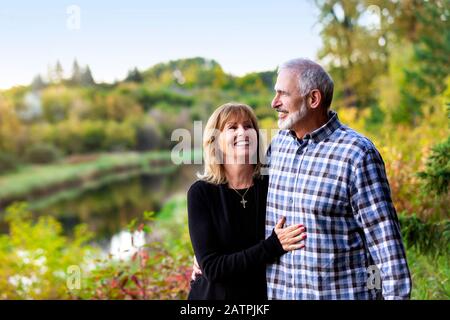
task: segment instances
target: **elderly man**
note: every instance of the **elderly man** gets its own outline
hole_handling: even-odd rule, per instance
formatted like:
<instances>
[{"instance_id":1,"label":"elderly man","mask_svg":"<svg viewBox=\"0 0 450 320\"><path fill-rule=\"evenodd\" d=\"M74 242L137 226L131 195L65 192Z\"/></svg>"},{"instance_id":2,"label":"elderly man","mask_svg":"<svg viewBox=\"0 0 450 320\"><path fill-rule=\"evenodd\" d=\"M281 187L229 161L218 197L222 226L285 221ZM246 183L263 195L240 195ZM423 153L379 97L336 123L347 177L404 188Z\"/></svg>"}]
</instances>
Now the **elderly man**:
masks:
<instances>
[{"instance_id":1,"label":"elderly man","mask_svg":"<svg viewBox=\"0 0 450 320\"><path fill-rule=\"evenodd\" d=\"M391 199L389 186L381 156L371 141L359 133L340 123L335 112L330 110L333 93L333 81L320 65L307 59L295 59L282 64L279 68L272 107L278 112L279 133L274 137L268 150L269 182L266 221L266 235L270 234L279 218L285 216L287 225L301 223L305 225L308 236L305 249L291 251L284 255L275 264L268 265L267 272L268 299L406 299L410 297L411 282L396 212Z\"/></svg>"}]
</instances>

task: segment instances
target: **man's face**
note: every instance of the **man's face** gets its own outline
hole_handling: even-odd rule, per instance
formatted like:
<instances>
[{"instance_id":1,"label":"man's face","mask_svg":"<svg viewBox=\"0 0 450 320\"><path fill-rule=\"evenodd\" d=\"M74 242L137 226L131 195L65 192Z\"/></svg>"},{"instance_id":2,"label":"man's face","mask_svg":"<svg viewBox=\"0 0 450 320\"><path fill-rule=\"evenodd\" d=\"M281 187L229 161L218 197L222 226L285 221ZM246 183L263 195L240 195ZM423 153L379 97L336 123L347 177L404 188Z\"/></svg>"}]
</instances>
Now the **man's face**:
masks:
<instances>
[{"instance_id":1,"label":"man's face","mask_svg":"<svg viewBox=\"0 0 450 320\"><path fill-rule=\"evenodd\" d=\"M294 125L296 124L305 117L308 111L306 103L306 99L303 99L299 92L297 75L292 71L288 69L283 69L279 72L275 86L276 95L272 101L272 106L278 113L278 125L280 129L285 130L293 129Z\"/></svg>"}]
</instances>

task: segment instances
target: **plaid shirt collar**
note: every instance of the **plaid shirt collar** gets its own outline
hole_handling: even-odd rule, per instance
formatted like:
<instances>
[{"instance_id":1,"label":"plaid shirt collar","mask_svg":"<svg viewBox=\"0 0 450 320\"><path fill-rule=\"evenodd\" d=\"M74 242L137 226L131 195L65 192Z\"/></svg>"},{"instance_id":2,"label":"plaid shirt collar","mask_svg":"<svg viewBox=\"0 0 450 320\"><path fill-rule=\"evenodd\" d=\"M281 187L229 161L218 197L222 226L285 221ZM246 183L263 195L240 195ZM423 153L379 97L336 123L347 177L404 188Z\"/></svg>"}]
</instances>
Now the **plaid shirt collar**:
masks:
<instances>
[{"instance_id":1,"label":"plaid shirt collar","mask_svg":"<svg viewBox=\"0 0 450 320\"><path fill-rule=\"evenodd\" d=\"M303 139L298 138L293 130L285 130L285 135L290 136L296 140L301 143L303 140L307 140L311 139L313 142L318 143L324 140L334 132L334 131L342 126L342 124L339 120L336 112L332 110L329 110L328 115L329 120L323 125L310 133L306 134Z\"/></svg>"}]
</instances>

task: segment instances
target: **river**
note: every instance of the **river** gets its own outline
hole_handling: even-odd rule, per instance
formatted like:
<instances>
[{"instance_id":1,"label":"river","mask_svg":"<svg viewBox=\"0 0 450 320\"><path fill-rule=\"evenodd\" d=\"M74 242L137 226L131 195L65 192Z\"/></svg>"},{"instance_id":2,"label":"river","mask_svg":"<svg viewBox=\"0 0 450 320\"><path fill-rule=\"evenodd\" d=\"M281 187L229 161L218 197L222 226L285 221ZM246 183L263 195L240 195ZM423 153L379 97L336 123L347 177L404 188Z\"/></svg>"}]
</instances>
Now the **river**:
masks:
<instances>
[{"instance_id":1,"label":"river","mask_svg":"<svg viewBox=\"0 0 450 320\"><path fill-rule=\"evenodd\" d=\"M126 227L133 218L141 217L144 211L153 211L158 212L167 200L172 196L178 193L186 193L189 187L196 178L194 174L202 168L194 165L185 165L180 167L173 173L161 175L143 175L132 177L127 180L111 183L77 193L76 197L58 201L46 207L33 210L34 216L49 215L57 218L61 223L66 235L71 236L75 226L81 223L87 224L89 228L95 235L93 242L108 251L111 246L123 246L123 242L127 242L129 237ZM1 231L6 232L4 224Z\"/></svg>"}]
</instances>

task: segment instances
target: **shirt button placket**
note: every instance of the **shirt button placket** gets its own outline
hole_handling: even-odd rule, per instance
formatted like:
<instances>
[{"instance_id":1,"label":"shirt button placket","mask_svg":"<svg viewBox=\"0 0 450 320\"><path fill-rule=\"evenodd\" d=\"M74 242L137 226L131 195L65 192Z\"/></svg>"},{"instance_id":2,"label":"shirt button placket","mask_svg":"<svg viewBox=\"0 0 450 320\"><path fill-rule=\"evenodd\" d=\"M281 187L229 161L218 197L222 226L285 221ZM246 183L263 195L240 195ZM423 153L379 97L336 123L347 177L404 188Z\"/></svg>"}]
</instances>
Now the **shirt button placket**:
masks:
<instances>
[{"instance_id":1,"label":"shirt button placket","mask_svg":"<svg viewBox=\"0 0 450 320\"><path fill-rule=\"evenodd\" d=\"M294 194L297 190L298 179L299 177L301 165L303 162L303 158L305 153L307 149L307 144L305 140L297 150L297 156L299 156L298 163L297 172L297 176L296 176L294 185L293 192L290 198L290 204L292 209L293 215L293 223L302 223L297 219L300 219L299 215L299 211L296 210L294 203ZM296 268L294 267L296 262L295 259L296 254L293 253L291 256L291 265L292 267L290 276L290 280L292 284L292 287L290 292L292 299L297 299L297 289L295 273Z\"/></svg>"}]
</instances>

